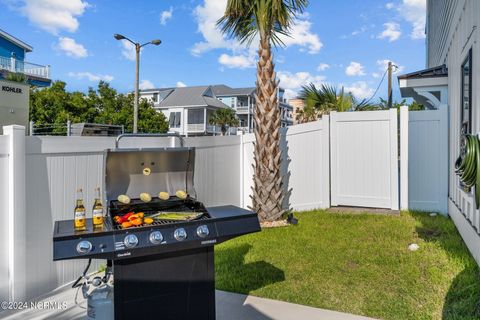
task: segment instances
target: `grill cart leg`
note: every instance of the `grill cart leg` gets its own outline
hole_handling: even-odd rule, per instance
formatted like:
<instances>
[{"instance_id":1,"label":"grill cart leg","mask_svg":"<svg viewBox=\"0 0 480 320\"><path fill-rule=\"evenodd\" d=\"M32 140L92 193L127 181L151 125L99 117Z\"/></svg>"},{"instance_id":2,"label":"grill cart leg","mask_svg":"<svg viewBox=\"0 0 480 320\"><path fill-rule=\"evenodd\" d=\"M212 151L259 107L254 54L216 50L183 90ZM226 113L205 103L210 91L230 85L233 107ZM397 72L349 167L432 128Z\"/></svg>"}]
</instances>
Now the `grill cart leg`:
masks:
<instances>
[{"instance_id":1,"label":"grill cart leg","mask_svg":"<svg viewBox=\"0 0 480 320\"><path fill-rule=\"evenodd\" d=\"M166 319L179 320L196 319L215 320L215 312L214 248L212 246L149 257L145 257L114 261L114 311L116 320Z\"/></svg>"}]
</instances>

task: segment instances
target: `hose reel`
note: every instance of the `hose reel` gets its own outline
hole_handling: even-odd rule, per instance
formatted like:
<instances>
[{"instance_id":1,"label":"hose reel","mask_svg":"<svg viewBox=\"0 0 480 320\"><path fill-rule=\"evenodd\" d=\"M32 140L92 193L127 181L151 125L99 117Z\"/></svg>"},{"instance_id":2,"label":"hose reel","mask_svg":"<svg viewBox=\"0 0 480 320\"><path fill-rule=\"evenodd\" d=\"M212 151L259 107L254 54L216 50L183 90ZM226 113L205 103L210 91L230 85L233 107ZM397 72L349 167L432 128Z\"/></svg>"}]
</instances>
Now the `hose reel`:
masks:
<instances>
[{"instance_id":1,"label":"hose reel","mask_svg":"<svg viewBox=\"0 0 480 320\"><path fill-rule=\"evenodd\" d=\"M463 156L462 155L458 157L455 163L455 173L459 176L461 181L466 188L470 188L475 187L475 198L476 208L479 209L480 207L480 144L479 140L476 135L466 135L464 139L465 145L465 152Z\"/></svg>"}]
</instances>

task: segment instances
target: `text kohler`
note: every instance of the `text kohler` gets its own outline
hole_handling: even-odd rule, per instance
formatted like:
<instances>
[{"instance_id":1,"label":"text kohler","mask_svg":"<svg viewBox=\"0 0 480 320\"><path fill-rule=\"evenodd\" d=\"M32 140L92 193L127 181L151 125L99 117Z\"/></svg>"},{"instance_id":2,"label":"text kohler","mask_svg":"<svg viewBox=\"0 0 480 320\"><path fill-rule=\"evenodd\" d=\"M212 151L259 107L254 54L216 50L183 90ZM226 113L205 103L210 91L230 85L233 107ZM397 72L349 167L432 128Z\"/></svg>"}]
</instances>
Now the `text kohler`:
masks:
<instances>
[{"instance_id":1,"label":"text kohler","mask_svg":"<svg viewBox=\"0 0 480 320\"><path fill-rule=\"evenodd\" d=\"M9 86L2 86L2 91L7 92L17 93L21 94L22 93L22 89L20 88L13 87Z\"/></svg>"}]
</instances>

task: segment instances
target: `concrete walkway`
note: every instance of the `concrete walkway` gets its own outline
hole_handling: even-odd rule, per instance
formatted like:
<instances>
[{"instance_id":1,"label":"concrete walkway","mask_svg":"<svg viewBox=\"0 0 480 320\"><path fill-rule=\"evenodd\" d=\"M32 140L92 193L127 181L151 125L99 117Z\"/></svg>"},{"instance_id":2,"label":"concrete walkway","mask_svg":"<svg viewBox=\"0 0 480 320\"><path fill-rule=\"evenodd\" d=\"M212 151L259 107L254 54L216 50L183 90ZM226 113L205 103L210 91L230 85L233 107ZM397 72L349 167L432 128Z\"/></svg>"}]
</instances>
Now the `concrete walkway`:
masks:
<instances>
[{"instance_id":1,"label":"concrete walkway","mask_svg":"<svg viewBox=\"0 0 480 320\"><path fill-rule=\"evenodd\" d=\"M358 316L332 311L320 309L273 300L220 291L216 291L216 302L217 320L296 320L300 319L317 320L372 320L372 318ZM72 320L82 320L86 319L86 310L81 308L86 308L86 303L80 292L78 299L80 306L75 305L74 299L76 290L68 288L64 288L55 291L51 294L44 297L41 301L51 303L56 302L60 307L65 301L67 305L65 309L48 309L41 310L28 308L25 310L15 312L5 311L0 313L0 319L11 320L61 320L65 319Z\"/></svg>"}]
</instances>

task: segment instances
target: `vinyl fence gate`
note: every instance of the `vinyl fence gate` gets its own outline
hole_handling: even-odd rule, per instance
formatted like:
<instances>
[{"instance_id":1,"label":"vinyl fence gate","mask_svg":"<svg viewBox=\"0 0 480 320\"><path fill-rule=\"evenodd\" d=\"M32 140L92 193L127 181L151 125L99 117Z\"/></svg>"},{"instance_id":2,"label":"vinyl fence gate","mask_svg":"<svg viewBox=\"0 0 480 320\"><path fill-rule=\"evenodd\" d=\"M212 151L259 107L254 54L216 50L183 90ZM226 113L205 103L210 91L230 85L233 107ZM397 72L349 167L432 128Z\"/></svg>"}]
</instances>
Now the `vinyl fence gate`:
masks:
<instances>
[{"instance_id":1,"label":"vinyl fence gate","mask_svg":"<svg viewBox=\"0 0 480 320\"><path fill-rule=\"evenodd\" d=\"M398 152L398 120L396 108L384 111L352 112L346 112L338 113L333 111L330 115L330 145L331 151L330 155L331 185L331 206L349 206L379 208L385 208L395 210L399 210L399 197L398 193L399 183Z\"/></svg>"}]
</instances>

